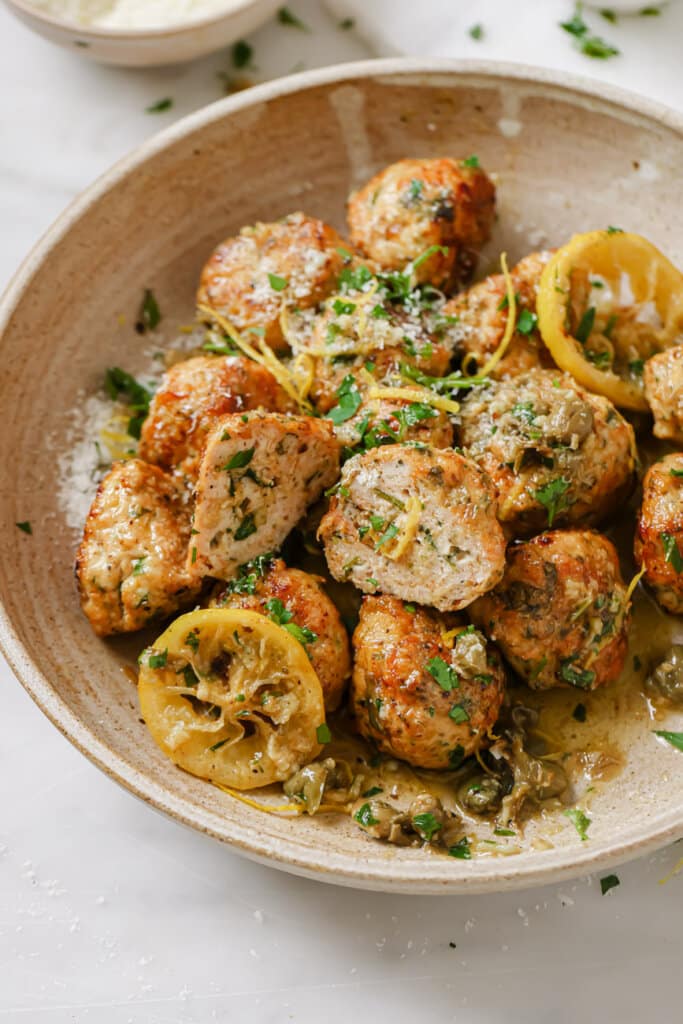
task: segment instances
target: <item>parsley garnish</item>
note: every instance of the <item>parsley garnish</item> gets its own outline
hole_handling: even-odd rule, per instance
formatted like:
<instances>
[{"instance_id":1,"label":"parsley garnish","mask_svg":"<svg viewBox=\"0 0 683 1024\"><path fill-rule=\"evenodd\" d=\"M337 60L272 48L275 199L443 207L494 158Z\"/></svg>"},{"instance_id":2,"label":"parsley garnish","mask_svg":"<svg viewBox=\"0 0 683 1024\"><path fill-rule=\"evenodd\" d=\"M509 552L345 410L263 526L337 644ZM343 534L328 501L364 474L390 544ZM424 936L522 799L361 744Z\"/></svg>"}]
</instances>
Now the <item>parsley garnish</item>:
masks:
<instances>
[{"instance_id":1,"label":"parsley garnish","mask_svg":"<svg viewBox=\"0 0 683 1024\"><path fill-rule=\"evenodd\" d=\"M382 788L378 786L373 786L362 793L362 797L367 798L375 796L383 792Z\"/></svg>"},{"instance_id":2,"label":"parsley garnish","mask_svg":"<svg viewBox=\"0 0 683 1024\"><path fill-rule=\"evenodd\" d=\"M638 12L641 17L656 16L661 15L661 8L656 6L649 6L643 8Z\"/></svg>"},{"instance_id":3,"label":"parsley garnish","mask_svg":"<svg viewBox=\"0 0 683 1024\"><path fill-rule=\"evenodd\" d=\"M286 629L296 640L304 646L317 640L317 634L305 626L302 627L293 622L293 613L286 608L281 600L273 597L266 602L266 608L272 621Z\"/></svg>"},{"instance_id":4,"label":"parsley garnish","mask_svg":"<svg viewBox=\"0 0 683 1024\"><path fill-rule=\"evenodd\" d=\"M531 334L535 329L537 325L537 315L528 309L524 308L520 313L516 325L516 331L521 334L527 336Z\"/></svg>"},{"instance_id":5,"label":"parsley garnish","mask_svg":"<svg viewBox=\"0 0 683 1024\"><path fill-rule=\"evenodd\" d=\"M337 406L330 410L327 416L335 425L340 425L353 417L360 407L362 403L362 398L358 388L354 377L350 374L345 376L337 392L338 402Z\"/></svg>"},{"instance_id":6,"label":"parsley garnish","mask_svg":"<svg viewBox=\"0 0 683 1024\"><path fill-rule=\"evenodd\" d=\"M408 195L411 200L416 200L420 198L423 192L424 184L420 179L413 178L410 182L408 190Z\"/></svg>"},{"instance_id":7,"label":"parsley garnish","mask_svg":"<svg viewBox=\"0 0 683 1024\"><path fill-rule=\"evenodd\" d=\"M499 827L494 828L494 834L498 836L509 837L516 835L515 831L507 828Z\"/></svg>"},{"instance_id":8,"label":"parsley garnish","mask_svg":"<svg viewBox=\"0 0 683 1024\"><path fill-rule=\"evenodd\" d=\"M318 743L323 744L331 743L332 737L331 731L326 723L321 723L316 730L316 736Z\"/></svg>"},{"instance_id":9,"label":"parsley garnish","mask_svg":"<svg viewBox=\"0 0 683 1024\"><path fill-rule=\"evenodd\" d=\"M340 299L336 299L333 304L333 311L337 316L344 315L351 315L357 308L355 303L348 301L344 301Z\"/></svg>"},{"instance_id":10,"label":"parsley garnish","mask_svg":"<svg viewBox=\"0 0 683 1024\"><path fill-rule=\"evenodd\" d=\"M252 448L236 452L230 459L221 469L225 471L229 471L245 467L251 462L256 448Z\"/></svg>"},{"instance_id":11,"label":"parsley garnish","mask_svg":"<svg viewBox=\"0 0 683 1024\"><path fill-rule=\"evenodd\" d=\"M435 833L443 827L442 823L438 821L432 813L428 812L415 815L412 819L412 823L415 829L426 842L430 842Z\"/></svg>"},{"instance_id":12,"label":"parsley garnish","mask_svg":"<svg viewBox=\"0 0 683 1024\"><path fill-rule=\"evenodd\" d=\"M164 112L173 108L174 100L170 97L166 97L157 101L146 108L146 112L151 114Z\"/></svg>"},{"instance_id":13,"label":"parsley garnish","mask_svg":"<svg viewBox=\"0 0 683 1024\"><path fill-rule=\"evenodd\" d=\"M460 767L466 754L464 748L460 743L449 752L449 766L453 771Z\"/></svg>"},{"instance_id":14,"label":"parsley garnish","mask_svg":"<svg viewBox=\"0 0 683 1024\"><path fill-rule=\"evenodd\" d=\"M579 808L568 808L563 813L573 824L582 841L588 840L587 832L592 820Z\"/></svg>"},{"instance_id":15,"label":"parsley garnish","mask_svg":"<svg viewBox=\"0 0 683 1024\"><path fill-rule=\"evenodd\" d=\"M194 629L188 633L184 640L185 645L195 652L198 651L200 642L198 629Z\"/></svg>"},{"instance_id":16,"label":"parsley garnish","mask_svg":"<svg viewBox=\"0 0 683 1024\"><path fill-rule=\"evenodd\" d=\"M228 742L227 738L217 742L208 748L210 752L215 752Z\"/></svg>"},{"instance_id":17,"label":"parsley garnish","mask_svg":"<svg viewBox=\"0 0 683 1024\"><path fill-rule=\"evenodd\" d=\"M308 32L310 31L309 27L295 14L287 7L285 6L279 9L277 13L277 19L280 24L287 26L292 27Z\"/></svg>"},{"instance_id":18,"label":"parsley garnish","mask_svg":"<svg viewBox=\"0 0 683 1024\"><path fill-rule=\"evenodd\" d=\"M239 40L233 45L232 52L232 60L235 67L241 69L247 67L251 61L253 54L253 49L250 44L243 40Z\"/></svg>"},{"instance_id":19,"label":"parsley garnish","mask_svg":"<svg viewBox=\"0 0 683 1024\"><path fill-rule=\"evenodd\" d=\"M153 330L158 326L161 321L161 312L157 301L151 289L145 289L143 293L143 297L135 326L138 333L143 334L148 330Z\"/></svg>"},{"instance_id":20,"label":"parsley garnish","mask_svg":"<svg viewBox=\"0 0 683 1024\"><path fill-rule=\"evenodd\" d=\"M272 273L268 273L268 278L270 286L274 291L279 292L283 291L288 285L288 279Z\"/></svg>"},{"instance_id":21,"label":"parsley garnish","mask_svg":"<svg viewBox=\"0 0 683 1024\"><path fill-rule=\"evenodd\" d=\"M609 225L606 230L608 235L611 235L619 233L623 233L623 229L615 226Z\"/></svg>"},{"instance_id":22,"label":"parsley garnish","mask_svg":"<svg viewBox=\"0 0 683 1024\"><path fill-rule=\"evenodd\" d=\"M15 523L16 526L23 532L29 535L32 535L32 526L30 521L24 521Z\"/></svg>"},{"instance_id":23,"label":"parsley garnish","mask_svg":"<svg viewBox=\"0 0 683 1024\"><path fill-rule=\"evenodd\" d=\"M612 889L620 885L620 880L618 876L614 874L611 874L600 879L600 886L602 895L604 895Z\"/></svg>"},{"instance_id":24,"label":"parsley garnish","mask_svg":"<svg viewBox=\"0 0 683 1024\"><path fill-rule=\"evenodd\" d=\"M655 734L666 741L677 749L683 752L683 732L674 732L662 730L654 730Z\"/></svg>"},{"instance_id":25,"label":"parsley garnish","mask_svg":"<svg viewBox=\"0 0 683 1024\"><path fill-rule=\"evenodd\" d=\"M538 501L546 508L548 516L548 526L551 527L556 517L566 510L569 504L566 496L570 486L570 482L562 476L551 481L533 493L534 498Z\"/></svg>"},{"instance_id":26,"label":"parsley garnish","mask_svg":"<svg viewBox=\"0 0 683 1024\"><path fill-rule=\"evenodd\" d=\"M479 22L469 28L468 33L470 37L476 41L480 41L484 36L484 30L483 26Z\"/></svg>"},{"instance_id":27,"label":"parsley garnish","mask_svg":"<svg viewBox=\"0 0 683 1024\"><path fill-rule=\"evenodd\" d=\"M582 316L575 333L575 337L582 345L586 344L594 326L596 311L595 307L589 307Z\"/></svg>"},{"instance_id":28,"label":"parsley garnish","mask_svg":"<svg viewBox=\"0 0 683 1024\"><path fill-rule=\"evenodd\" d=\"M573 17L570 21L560 23L560 27L575 38L575 44L581 53L589 57L600 59L605 59L619 54L619 50L596 35L591 35L588 26L582 18L581 5L577 4Z\"/></svg>"},{"instance_id":29,"label":"parsley garnish","mask_svg":"<svg viewBox=\"0 0 683 1024\"><path fill-rule=\"evenodd\" d=\"M257 531L255 520L254 513L248 513L242 520L234 534L234 539L239 541L247 538Z\"/></svg>"},{"instance_id":30,"label":"parsley garnish","mask_svg":"<svg viewBox=\"0 0 683 1024\"><path fill-rule=\"evenodd\" d=\"M480 165L479 157L474 154L466 158L461 161L462 166L467 168L478 169Z\"/></svg>"},{"instance_id":31,"label":"parsley garnish","mask_svg":"<svg viewBox=\"0 0 683 1024\"><path fill-rule=\"evenodd\" d=\"M461 724L469 720L469 715L463 704L455 704L448 712L449 717L457 724Z\"/></svg>"},{"instance_id":32,"label":"parsley garnish","mask_svg":"<svg viewBox=\"0 0 683 1024\"><path fill-rule=\"evenodd\" d=\"M455 670L444 661L441 657L437 656L429 660L425 666L430 675L434 678L442 690L446 692L450 692L454 689L459 687L459 679Z\"/></svg>"},{"instance_id":33,"label":"parsley garnish","mask_svg":"<svg viewBox=\"0 0 683 1024\"><path fill-rule=\"evenodd\" d=\"M258 580L264 577L274 558L273 553L267 552L238 567L238 578L228 583L228 589L230 593L254 595Z\"/></svg>"},{"instance_id":34,"label":"parsley garnish","mask_svg":"<svg viewBox=\"0 0 683 1024\"><path fill-rule=\"evenodd\" d=\"M643 375L644 365L644 359L634 359L636 360L631 360L628 364L629 369L632 374L639 377Z\"/></svg>"},{"instance_id":35,"label":"parsley garnish","mask_svg":"<svg viewBox=\"0 0 683 1024\"><path fill-rule=\"evenodd\" d=\"M343 19L337 24L339 29L347 31L353 29L355 25L355 19L350 17Z\"/></svg>"},{"instance_id":36,"label":"parsley garnish","mask_svg":"<svg viewBox=\"0 0 683 1024\"><path fill-rule=\"evenodd\" d=\"M128 434L136 439L140 438L142 424L148 415L152 392L139 383L133 376L118 367L108 368L105 374L104 386L107 393L112 400L116 400L121 395L125 395L134 414L129 420L127 427Z\"/></svg>"},{"instance_id":37,"label":"parsley garnish","mask_svg":"<svg viewBox=\"0 0 683 1024\"><path fill-rule=\"evenodd\" d=\"M162 652L157 654L150 654L148 660L148 664L150 668L155 669L162 668L166 666L168 654L168 649L166 649Z\"/></svg>"},{"instance_id":38,"label":"parsley garnish","mask_svg":"<svg viewBox=\"0 0 683 1024\"><path fill-rule=\"evenodd\" d=\"M683 478L683 470L679 470L672 467L669 471L671 476L677 478Z\"/></svg>"},{"instance_id":39,"label":"parsley garnish","mask_svg":"<svg viewBox=\"0 0 683 1024\"><path fill-rule=\"evenodd\" d=\"M574 656L561 660L559 674L561 679L580 689L589 689L597 676L593 670L585 670L574 668L572 664L576 657Z\"/></svg>"},{"instance_id":40,"label":"parsley garnish","mask_svg":"<svg viewBox=\"0 0 683 1024\"><path fill-rule=\"evenodd\" d=\"M146 560L147 556L145 555L134 560L132 568L132 575L137 576L141 575L144 571L144 564Z\"/></svg>"},{"instance_id":41,"label":"parsley garnish","mask_svg":"<svg viewBox=\"0 0 683 1024\"><path fill-rule=\"evenodd\" d=\"M471 851L468 837L464 837L448 849L448 855L460 859L471 859Z\"/></svg>"},{"instance_id":42,"label":"parsley garnish","mask_svg":"<svg viewBox=\"0 0 683 1024\"><path fill-rule=\"evenodd\" d=\"M663 532L659 534L663 545L665 556L665 561L669 563L677 574L683 573L683 559L675 537L669 533Z\"/></svg>"},{"instance_id":43,"label":"parsley garnish","mask_svg":"<svg viewBox=\"0 0 683 1024\"><path fill-rule=\"evenodd\" d=\"M385 544L396 537L398 533L398 527L394 524L390 524L385 531L379 538L375 545L375 550L378 550Z\"/></svg>"},{"instance_id":44,"label":"parsley garnish","mask_svg":"<svg viewBox=\"0 0 683 1024\"><path fill-rule=\"evenodd\" d=\"M354 816L354 820L363 826L367 827L379 824L379 820L374 817L372 813L372 809L370 803L364 803L359 809Z\"/></svg>"},{"instance_id":45,"label":"parsley garnish","mask_svg":"<svg viewBox=\"0 0 683 1024\"><path fill-rule=\"evenodd\" d=\"M360 291L367 283L371 281L373 276L370 270L364 265L360 265L354 268L346 267L341 271L338 280L338 286L346 291Z\"/></svg>"}]
</instances>

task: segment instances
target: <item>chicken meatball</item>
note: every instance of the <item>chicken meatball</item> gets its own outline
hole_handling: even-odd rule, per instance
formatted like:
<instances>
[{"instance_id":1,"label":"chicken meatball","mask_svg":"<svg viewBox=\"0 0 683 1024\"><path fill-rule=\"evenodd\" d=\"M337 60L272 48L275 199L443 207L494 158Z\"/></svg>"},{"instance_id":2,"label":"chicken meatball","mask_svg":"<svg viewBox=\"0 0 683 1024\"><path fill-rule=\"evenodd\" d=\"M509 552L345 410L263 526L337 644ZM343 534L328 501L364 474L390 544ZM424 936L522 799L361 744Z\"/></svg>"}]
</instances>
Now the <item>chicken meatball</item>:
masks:
<instances>
[{"instance_id":1,"label":"chicken meatball","mask_svg":"<svg viewBox=\"0 0 683 1024\"><path fill-rule=\"evenodd\" d=\"M650 406L654 419L654 427L653 432L656 437L672 441L683 446L683 345L676 345L648 359L644 364L643 375L645 396Z\"/></svg>"},{"instance_id":2,"label":"chicken meatball","mask_svg":"<svg viewBox=\"0 0 683 1024\"><path fill-rule=\"evenodd\" d=\"M368 449L383 445L410 441L431 445L436 448L450 448L453 444L454 432L448 414L435 408L429 401L435 396L428 389L411 387L412 399L396 397L382 397L381 393L375 394L376 389L358 387L352 376L347 376L340 389L340 402L330 414L335 425L336 436L346 449L363 448ZM348 408L343 404L349 395L352 401ZM408 394L408 389L401 387L399 382L400 391ZM355 413L348 415L359 400Z\"/></svg>"},{"instance_id":3,"label":"chicken meatball","mask_svg":"<svg viewBox=\"0 0 683 1024\"><path fill-rule=\"evenodd\" d=\"M280 314L288 307L306 308L317 304L334 290L338 276L348 257L344 242L333 228L298 211L274 223L261 223L243 228L238 236L226 240L217 247L202 271L197 298L198 304L210 307L225 317L239 330L262 330L267 343L276 350L286 350L287 346L280 323Z\"/></svg>"},{"instance_id":4,"label":"chicken meatball","mask_svg":"<svg viewBox=\"0 0 683 1024\"><path fill-rule=\"evenodd\" d=\"M454 332L465 369L469 372L482 367L500 346L507 324L508 315L506 282L503 274L495 274L476 284L465 292L450 300L443 308L443 314L458 318ZM543 342L537 327L536 300L539 280L551 253L543 252L529 255L511 270L511 277L516 297L516 329L502 358L491 372L492 378L499 379L514 377L530 369L555 366L552 357Z\"/></svg>"},{"instance_id":5,"label":"chicken meatball","mask_svg":"<svg viewBox=\"0 0 683 1024\"><path fill-rule=\"evenodd\" d=\"M643 496L639 515L634 547L636 561L645 569L645 580L653 591L659 604L673 614L683 614L683 453L675 453L667 456L650 467L643 480Z\"/></svg>"},{"instance_id":6,"label":"chicken meatball","mask_svg":"<svg viewBox=\"0 0 683 1024\"><path fill-rule=\"evenodd\" d=\"M339 446L330 423L319 419L256 412L249 414L227 416L220 420L208 437L197 485L192 546L189 555L189 569L198 576L208 575L227 580L233 577L239 566L265 551L277 549L304 514L307 507L319 498L324 490L336 481L339 473Z\"/></svg>"},{"instance_id":7,"label":"chicken meatball","mask_svg":"<svg viewBox=\"0 0 683 1024\"><path fill-rule=\"evenodd\" d=\"M244 357L198 356L178 363L166 372L150 404L149 413L142 427L139 452L141 458L169 470L174 470L190 484L195 484L207 436L218 418L226 414L242 412L259 408L275 412L297 411L295 405L268 369Z\"/></svg>"},{"instance_id":8,"label":"chicken meatball","mask_svg":"<svg viewBox=\"0 0 683 1024\"><path fill-rule=\"evenodd\" d=\"M438 450L428 446L394 444L354 456L345 463L338 490L320 524L318 536L322 540L330 572L336 579L349 581L366 593L381 592L448 611L463 608L497 583L503 574L506 544L496 516L496 506L490 481L474 462L451 450Z\"/></svg>"},{"instance_id":9,"label":"chicken meatball","mask_svg":"<svg viewBox=\"0 0 683 1024\"><path fill-rule=\"evenodd\" d=\"M532 370L515 378L472 390L461 406L460 445L489 474L498 497L498 516L511 536L526 536L547 527L568 523L597 524L613 511L631 491L636 461L635 441L632 427L606 398L585 391L570 375L544 370Z\"/></svg>"},{"instance_id":10,"label":"chicken meatball","mask_svg":"<svg viewBox=\"0 0 683 1024\"><path fill-rule=\"evenodd\" d=\"M353 636L354 662L351 700L359 731L385 753L404 760L417 767L432 769L458 768L463 759L487 745L503 700L505 677L498 653L472 625L468 627L459 617L405 604L396 598L383 596L363 598L358 625Z\"/></svg>"},{"instance_id":11,"label":"chicken meatball","mask_svg":"<svg viewBox=\"0 0 683 1024\"><path fill-rule=\"evenodd\" d=\"M531 539L510 545L504 578L496 588L476 601L469 609L470 618L497 644L513 669L533 690L572 686L584 690L592 690L616 680L624 667L627 651L630 604L614 546L606 537L589 530L547 531Z\"/></svg>"},{"instance_id":12,"label":"chicken meatball","mask_svg":"<svg viewBox=\"0 0 683 1024\"><path fill-rule=\"evenodd\" d=\"M96 634L100 636L133 631L142 628L155 618L175 612L194 600L199 589L186 570L186 561L191 529L189 510L185 503L183 493L172 479L160 469L135 459L115 464L100 484L87 518L76 562L76 573L83 610Z\"/></svg>"},{"instance_id":13,"label":"chicken meatball","mask_svg":"<svg viewBox=\"0 0 683 1024\"><path fill-rule=\"evenodd\" d=\"M290 632L301 642L322 685L325 707L328 712L336 710L341 702L345 684L350 675L351 667L348 636L337 608L325 592L320 578L300 570L288 568L281 559L264 556L240 568L240 577L225 586L219 586L211 601L213 607L243 608L264 614Z\"/></svg>"},{"instance_id":14,"label":"chicken meatball","mask_svg":"<svg viewBox=\"0 0 683 1024\"><path fill-rule=\"evenodd\" d=\"M445 288L470 278L476 263L478 250L489 237L495 213L495 188L487 174L480 168L476 159L427 158L402 160L382 170L348 199L347 213L352 243L363 253L386 269L402 269L405 264L423 255L433 245L441 248L432 253L415 269L420 280Z\"/></svg>"}]
</instances>

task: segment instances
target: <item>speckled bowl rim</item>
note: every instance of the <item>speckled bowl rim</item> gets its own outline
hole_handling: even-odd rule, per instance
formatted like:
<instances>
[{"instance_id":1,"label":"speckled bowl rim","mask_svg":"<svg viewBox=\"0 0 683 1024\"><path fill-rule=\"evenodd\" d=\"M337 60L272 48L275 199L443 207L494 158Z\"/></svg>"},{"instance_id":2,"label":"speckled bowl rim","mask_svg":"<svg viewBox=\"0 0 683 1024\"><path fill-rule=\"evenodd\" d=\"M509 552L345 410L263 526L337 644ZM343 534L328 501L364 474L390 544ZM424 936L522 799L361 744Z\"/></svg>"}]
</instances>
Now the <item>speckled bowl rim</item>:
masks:
<instances>
[{"instance_id":1,"label":"speckled bowl rim","mask_svg":"<svg viewBox=\"0 0 683 1024\"><path fill-rule=\"evenodd\" d=\"M256 4L259 0L225 0L226 4L231 1L232 6L221 11L198 18L191 18L172 25L146 28L109 28L92 25L81 25L77 22L62 18L36 7L28 0L8 0L8 5L13 6L49 26L75 34L81 33L94 41L151 41L171 39L192 30L207 28L220 23L228 17L240 14Z\"/></svg>"},{"instance_id":2,"label":"speckled bowl rim","mask_svg":"<svg viewBox=\"0 0 683 1024\"><path fill-rule=\"evenodd\" d=\"M18 637L4 607L0 603L0 647L20 682L45 714L70 742L111 778L157 810L198 831L229 844L236 851L256 860L306 877L359 888L419 894L493 892L547 884L614 866L683 837L683 806L660 817L642 834L626 835L595 850L591 845L540 851L515 863L516 858L466 862L466 872L452 870L455 866L441 858L427 858L419 875L414 862L367 865L363 858L331 852L328 845L319 849L290 839L250 834L235 822L212 815L136 769L79 720L57 694ZM331 66L272 81L207 106L162 131L124 157L73 201L27 256L0 301L0 337L38 269L84 213L116 184L166 147L210 123L271 100L315 87L368 77L395 81L405 75L424 77L425 81L443 76L468 82L509 80L564 93L566 97L616 106L626 113L648 119L683 136L683 116L665 106L603 82L520 64L446 59L392 58Z\"/></svg>"}]
</instances>

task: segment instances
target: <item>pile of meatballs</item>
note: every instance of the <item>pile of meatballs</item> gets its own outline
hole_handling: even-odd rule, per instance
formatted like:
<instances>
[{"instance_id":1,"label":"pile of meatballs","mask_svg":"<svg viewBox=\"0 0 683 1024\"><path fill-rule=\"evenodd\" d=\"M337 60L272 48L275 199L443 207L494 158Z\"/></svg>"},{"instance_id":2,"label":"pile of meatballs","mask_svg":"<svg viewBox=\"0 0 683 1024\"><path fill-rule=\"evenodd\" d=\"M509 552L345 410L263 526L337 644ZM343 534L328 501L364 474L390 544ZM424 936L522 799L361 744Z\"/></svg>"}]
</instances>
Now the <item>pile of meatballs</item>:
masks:
<instances>
[{"instance_id":1,"label":"pile of meatballs","mask_svg":"<svg viewBox=\"0 0 683 1024\"><path fill-rule=\"evenodd\" d=\"M350 683L349 703L358 731L382 752L424 769L450 769L491 744L510 671L531 688L571 687L589 691L618 679L626 658L630 600L613 543L597 530L622 508L636 485L637 454L633 427L605 397L588 392L556 367L537 330L536 295L548 252L530 254L509 272L516 297L516 329L503 357L485 379L476 375L501 343L508 320L508 281L499 273L471 285L480 248L489 239L495 215L495 186L476 158L404 159L377 174L348 200L348 240L320 220L300 213L246 228L217 246L201 273L197 298L202 317L272 350L285 368L303 364L310 379L296 394L267 365L244 354L195 354L167 370L149 406L136 457L114 463L100 484L85 525L75 568L83 609L97 636L130 632L197 604L245 608L271 615L274 605L296 625L323 688L326 711L339 709ZM635 554L658 601L674 614L683 610L683 453L655 463L645 477ZM312 519L330 575L363 595L352 640L320 577L287 565L280 552L290 533ZM671 349L645 364L645 391L655 412L655 435L683 442L683 409L676 404L681 349Z\"/></svg>"}]
</instances>

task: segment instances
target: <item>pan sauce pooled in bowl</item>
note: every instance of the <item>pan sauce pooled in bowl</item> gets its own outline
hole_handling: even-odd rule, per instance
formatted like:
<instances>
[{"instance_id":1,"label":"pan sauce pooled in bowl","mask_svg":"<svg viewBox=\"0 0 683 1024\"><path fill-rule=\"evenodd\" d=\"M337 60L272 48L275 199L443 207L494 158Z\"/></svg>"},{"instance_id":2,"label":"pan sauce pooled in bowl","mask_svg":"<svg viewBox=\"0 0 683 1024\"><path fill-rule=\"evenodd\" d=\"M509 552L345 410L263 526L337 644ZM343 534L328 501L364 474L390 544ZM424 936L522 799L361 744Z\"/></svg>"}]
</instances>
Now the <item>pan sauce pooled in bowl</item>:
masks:
<instances>
[{"instance_id":1,"label":"pan sauce pooled in bowl","mask_svg":"<svg viewBox=\"0 0 683 1024\"><path fill-rule=\"evenodd\" d=\"M587 839L591 796L620 772L631 733L657 717L656 742L680 735L666 725L677 675L676 620L667 613L683 592L683 471L675 460L659 464L665 482L640 511L639 537L649 540L642 587L632 557L637 446L649 424L630 424L599 386L604 375L586 374L589 384L553 367L536 304L544 267L568 266L564 247L530 273L528 261L465 289L493 223L495 192L476 156L447 163L449 188L443 185L443 160L414 160L383 171L352 200L350 219L357 252L333 228L301 213L253 226L220 244L202 271L197 317L207 327L203 346L169 369L145 405L129 386L140 450L130 441L140 479L154 472L156 508L131 488L121 493L121 462L110 468L93 503L77 568L85 612L100 635L139 628L174 610L182 613L142 657L139 693L153 739L177 765L234 792L277 783L288 799L275 813L344 814L372 838L403 846L433 847L459 859L520 850L525 826L540 847L571 828ZM558 353L594 366L596 314L558 290L549 312L566 307ZM601 331L623 339L630 313L622 303L602 311ZM683 295L683 277L667 262L666 284L652 294L673 309ZM658 253L625 235L616 247L599 236L602 276L611 252ZM641 323L638 352L660 353L664 341ZM373 215L373 188L383 190L381 217ZM231 273L212 288L228 252ZM105 619L92 610L103 605L118 612ZM656 586L665 570L668 602ZM489 340L474 345L478 324Z\"/></svg>"}]
</instances>

